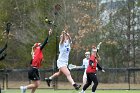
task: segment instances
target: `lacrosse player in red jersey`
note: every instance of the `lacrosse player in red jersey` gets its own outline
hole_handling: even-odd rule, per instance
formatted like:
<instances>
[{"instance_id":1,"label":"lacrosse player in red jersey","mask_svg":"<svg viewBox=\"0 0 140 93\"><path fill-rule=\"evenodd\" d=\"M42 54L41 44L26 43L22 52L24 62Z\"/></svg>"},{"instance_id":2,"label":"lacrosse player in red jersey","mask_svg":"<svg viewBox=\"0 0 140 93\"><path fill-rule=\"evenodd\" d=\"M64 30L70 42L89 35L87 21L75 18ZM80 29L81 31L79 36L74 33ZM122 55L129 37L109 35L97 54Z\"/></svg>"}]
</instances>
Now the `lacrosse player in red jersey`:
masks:
<instances>
[{"instance_id":1,"label":"lacrosse player in red jersey","mask_svg":"<svg viewBox=\"0 0 140 93\"><path fill-rule=\"evenodd\" d=\"M97 49L94 45L92 48L91 55L90 57L88 66L86 70L87 77L87 81L85 85L83 87L81 92L79 93L85 93L85 91L92 83L93 82L94 83L92 87L92 93L95 93L96 89L98 85L98 80L96 74L96 69L97 71L96 67L97 68L103 72L105 72L102 68L98 63L97 58Z\"/></svg>"},{"instance_id":2,"label":"lacrosse player in red jersey","mask_svg":"<svg viewBox=\"0 0 140 93\"><path fill-rule=\"evenodd\" d=\"M48 42L48 38L52 32L52 31L50 28L49 35L45 40L43 44L39 43L35 43L33 47L32 46L32 50L31 55L32 53L31 67L29 71L28 72L28 77L31 81L32 79L32 84L30 84L26 86L20 86L21 92L21 93L25 93L26 91L26 89L32 89L31 92L32 93L34 93L36 89L37 89L40 84L40 77L38 69L40 68L42 60L43 60L43 55L42 51L45 46Z\"/></svg>"}]
</instances>

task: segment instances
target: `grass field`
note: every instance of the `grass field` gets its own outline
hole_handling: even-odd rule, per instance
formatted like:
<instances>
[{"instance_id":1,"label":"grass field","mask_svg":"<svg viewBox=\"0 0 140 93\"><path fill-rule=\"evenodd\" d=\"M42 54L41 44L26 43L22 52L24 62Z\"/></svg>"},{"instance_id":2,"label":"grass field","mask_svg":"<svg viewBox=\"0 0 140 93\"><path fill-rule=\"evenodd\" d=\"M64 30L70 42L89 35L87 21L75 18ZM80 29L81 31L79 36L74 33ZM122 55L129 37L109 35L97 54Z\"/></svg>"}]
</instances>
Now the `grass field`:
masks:
<instances>
[{"instance_id":1,"label":"grass field","mask_svg":"<svg viewBox=\"0 0 140 93\"><path fill-rule=\"evenodd\" d=\"M39 89L34 93L78 93L81 91L79 90L80 91L70 90L60 90L46 89ZM97 90L96 93L140 93L140 90ZM9 89L5 91L2 91L2 93L20 93L20 90L16 89ZM87 90L86 93L91 93L91 90ZM30 93L30 90L27 90L26 93Z\"/></svg>"}]
</instances>

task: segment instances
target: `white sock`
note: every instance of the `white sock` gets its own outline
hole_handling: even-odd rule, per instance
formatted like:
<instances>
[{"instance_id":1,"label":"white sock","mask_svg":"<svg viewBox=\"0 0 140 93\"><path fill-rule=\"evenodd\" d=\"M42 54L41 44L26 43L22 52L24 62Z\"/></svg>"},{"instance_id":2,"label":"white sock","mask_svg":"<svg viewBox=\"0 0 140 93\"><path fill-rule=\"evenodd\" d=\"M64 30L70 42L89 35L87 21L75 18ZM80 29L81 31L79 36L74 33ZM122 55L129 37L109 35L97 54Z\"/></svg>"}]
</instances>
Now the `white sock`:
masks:
<instances>
[{"instance_id":1,"label":"white sock","mask_svg":"<svg viewBox=\"0 0 140 93\"><path fill-rule=\"evenodd\" d=\"M85 91L84 92L83 88L81 92L84 93Z\"/></svg>"},{"instance_id":2,"label":"white sock","mask_svg":"<svg viewBox=\"0 0 140 93\"><path fill-rule=\"evenodd\" d=\"M52 80L52 77L50 77L48 78Z\"/></svg>"},{"instance_id":3,"label":"white sock","mask_svg":"<svg viewBox=\"0 0 140 93\"><path fill-rule=\"evenodd\" d=\"M73 86L75 83L72 83Z\"/></svg>"},{"instance_id":4,"label":"white sock","mask_svg":"<svg viewBox=\"0 0 140 93\"><path fill-rule=\"evenodd\" d=\"M27 89L27 86L24 86L25 89Z\"/></svg>"},{"instance_id":5,"label":"white sock","mask_svg":"<svg viewBox=\"0 0 140 93\"><path fill-rule=\"evenodd\" d=\"M20 86L20 89L27 89L27 86Z\"/></svg>"},{"instance_id":6,"label":"white sock","mask_svg":"<svg viewBox=\"0 0 140 93\"><path fill-rule=\"evenodd\" d=\"M96 92L91 92L94 93Z\"/></svg>"}]
</instances>

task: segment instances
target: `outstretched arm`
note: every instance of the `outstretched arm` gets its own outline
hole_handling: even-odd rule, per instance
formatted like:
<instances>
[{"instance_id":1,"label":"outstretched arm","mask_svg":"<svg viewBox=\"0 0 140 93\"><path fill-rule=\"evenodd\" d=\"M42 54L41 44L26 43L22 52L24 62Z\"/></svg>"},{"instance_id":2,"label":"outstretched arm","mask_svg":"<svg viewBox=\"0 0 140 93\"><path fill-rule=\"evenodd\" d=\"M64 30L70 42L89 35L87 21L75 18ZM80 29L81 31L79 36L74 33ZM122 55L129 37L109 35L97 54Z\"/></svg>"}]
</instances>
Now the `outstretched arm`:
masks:
<instances>
[{"instance_id":1,"label":"outstretched arm","mask_svg":"<svg viewBox=\"0 0 140 93\"><path fill-rule=\"evenodd\" d=\"M7 47L7 42L4 47L4 49L3 47L0 51L0 55Z\"/></svg>"},{"instance_id":2,"label":"outstretched arm","mask_svg":"<svg viewBox=\"0 0 140 93\"><path fill-rule=\"evenodd\" d=\"M105 72L104 68L103 70L102 68L97 62L97 68L103 72Z\"/></svg>"},{"instance_id":3,"label":"outstretched arm","mask_svg":"<svg viewBox=\"0 0 140 93\"><path fill-rule=\"evenodd\" d=\"M42 50L44 47L48 42L48 38L52 32L51 28L49 31L49 35L48 35L43 43L40 48Z\"/></svg>"},{"instance_id":4,"label":"outstretched arm","mask_svg":"<svg viewBox=\"0 0 140 93\"><path fill-rule=\"evenodd\" d=\"M0 58L0 60L6 59L5 58L7 54L3 54Z\"/></svg>"},{"instance_id":5,"label":"outstretched arm","mask_svg":"<svg viewBox=\"0 0 140 93\"><path fill-rule=\"evenodd\" d=\"M97 68L100 70L102 70L102 68L97 62Z\"/></svg>"}]
</instances>

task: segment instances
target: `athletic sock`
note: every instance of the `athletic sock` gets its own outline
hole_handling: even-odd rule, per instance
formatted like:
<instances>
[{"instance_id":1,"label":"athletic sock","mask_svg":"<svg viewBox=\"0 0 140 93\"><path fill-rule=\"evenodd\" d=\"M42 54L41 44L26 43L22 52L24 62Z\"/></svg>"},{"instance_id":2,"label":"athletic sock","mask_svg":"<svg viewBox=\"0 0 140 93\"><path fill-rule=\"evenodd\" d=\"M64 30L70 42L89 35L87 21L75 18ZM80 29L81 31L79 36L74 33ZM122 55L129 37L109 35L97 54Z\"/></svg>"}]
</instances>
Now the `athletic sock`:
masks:
<instances>
[{"instance_id":1,"label":"athletic sock","mask_svg":"<svg viewBox=\"0 0 140 93\"><path fill-rule=\"evenodd\" d=\"M25 89L27 89L27 86L24 86Z\"/></svg>"},{"instance_id":2,"label":"athletic sock","mask_svg":"<svg viewBox=\"0 0 140 93\"><path fill-rule=\"evenodd\" d=\"M85 92L82 88L82 91L78 93L85 93Z\"/></svg>"},{"instance_id":3,"label":"athletic sock","mask_svg":"<svg viewBox=\"0 0 140 93\"><path fill-rule=\"evenodd\" d=\"M83 88L81 92L84 93L84 92Z\"/></svg>"},{"instance_id":4,"label":"athletic sock","mask_svg":"<svg viewBox=\"0 0 140 93\"><path fill-rule=\"evenodd\" d=\"M52 77L49 77L50 80L52 80Z\"/></svg>"},{"instance_id":5,"label":"athletic sock","mask_svg":"<svg viewBox=\"0 0 140 93\"><path fill-rule=\"evenodd\" d=\"M73 87L75 84L76 83L72 83Z\"/></svg>"}]
</instances>

